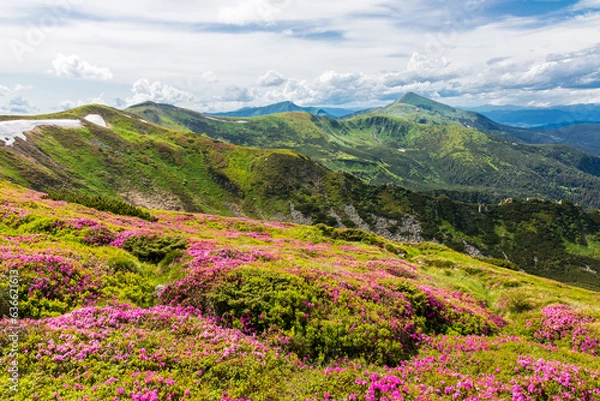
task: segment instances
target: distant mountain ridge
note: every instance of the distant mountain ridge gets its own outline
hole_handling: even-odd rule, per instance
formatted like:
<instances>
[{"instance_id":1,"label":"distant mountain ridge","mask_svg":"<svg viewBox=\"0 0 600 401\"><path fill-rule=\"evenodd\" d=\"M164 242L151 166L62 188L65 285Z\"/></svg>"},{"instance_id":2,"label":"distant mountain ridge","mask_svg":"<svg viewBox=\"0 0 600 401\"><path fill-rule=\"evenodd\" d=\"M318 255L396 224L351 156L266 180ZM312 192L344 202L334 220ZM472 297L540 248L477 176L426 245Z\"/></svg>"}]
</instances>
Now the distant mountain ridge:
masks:
<instances>
[{"instance_id":1,"label":"distant mountain ridge","mask_svg":"<svg viewBox=\"0 0 600 401\"><path fill-rule=\"evenodd\" d=\"M568 145L600 157L600 125L579 120L577 126L572 118L583 118L584 113L590 119L598 118L600 122L600 106L588 105L568 106L552 109L529 110L515 106L508 106L498 109L500 113L510 114L515 113L528 112L542 113L542 118L549 118L548 120L538 119L538 123L544 121L559 121L564 117L564 122L560 124L534 128L524 128L510 120L497 120L491 106L484 106L480 109L485 111L478 114L477 109L465 110L453 107L425 98L414 93L409 93L387 106L366 111L359 114L377 113L410 120L422 124L437 124L441 125L458 124L468 128L474 128L486 133L512 140L529 144L543 144ZM549 117L558 112L558 117Z\"/></svg>"},{"instance_id":2,"label":"distant mountain ridge","mask_svg":"<svg viewBox=\"0 0 600 401\"><path fill-rule=\"evenodd\" d=\"M524 139L536 132L503 126L477 113L458 109L410 93L387 106L349 118L337 119L296 112L258 117L242 121L230 120L225 116L221 122L207 115L171 106L132 106L127 111L160 125L177 130L190 131L235 144L266 149L290 149L306 155L330 169L352 174L372 184L397 184L412 190L437 194L444 193L456 200L490 202L512 197L534 197L558 200L570 199L589 208L600 208L600 159L568 146L530 145Z\"/></svg>"},{"instance_id":3,"label":"distant mountain ridge","mask_svg":"<svg viewBox=\"0 0 600 401\"><path fill-rule=\"evenodd\" d=\"M600 122L600 104L578 104L576 105L559 106L542 108L511 106L497 106L487 105L468 109L482 114L489 118L502 124L525 128L538 128L544 126L556 126L561 127L571 125L596 123Z\"/></svg>"},{"instance_id":4,"label":"distant mountain ridge","mask_svg":"<svg viewBox=\"0 0 600 401\"><path fill-rule=\"evenodd\" d=\"M216 116L235 117L256 117L287 112L306 112L314 115L325 116L332 118L338 118L346 116L355 112L357 110L339 108L319 107L305 107L299 106L290 101L287 101L261 107L246 107L235 111L218 113L209 113Z\"/></svg>"}]
</instances>

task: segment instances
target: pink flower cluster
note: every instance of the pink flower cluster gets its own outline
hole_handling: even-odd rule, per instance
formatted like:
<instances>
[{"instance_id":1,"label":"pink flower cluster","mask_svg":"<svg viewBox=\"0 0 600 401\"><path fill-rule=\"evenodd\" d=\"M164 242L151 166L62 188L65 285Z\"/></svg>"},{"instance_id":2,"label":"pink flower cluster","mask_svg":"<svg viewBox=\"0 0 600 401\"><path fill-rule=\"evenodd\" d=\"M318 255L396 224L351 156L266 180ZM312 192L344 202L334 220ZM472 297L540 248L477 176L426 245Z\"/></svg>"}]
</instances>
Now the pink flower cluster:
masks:
<instances>
[{"instance_id":1,"label":"pink flower cluster","mask_svg":"<svg viewBox=\"0 0 600 401\"><path fill-rule=\"evenodd\" d=\"M217 268L232 268L241 265L259 261L269 261L277 259L276 255L252 247L245 249L222 248L213 242L205 241L193 243L188 249L186 253L194 259L188 265L189 268L195 269L210 266Z\"/></svg>"},{"instance_id":2,"label":"pink flower cluster","mask_svg":"<svg viewBox=\"0 0 600 401\"><path fill-rule=\"evenodd\" d=\"M29 301L46 299L62 301L70 307L85 305L96 299L99 295L101 286L101 277L104 267L98 264L84 264L80 258L72 255L66 256L64 251L49 249L39 252L25 252L20 248L0 247L0 272L7 275L10 270L18 270L21 277L21 284L27 291Z\"/></svg>"},{"instance_id":3,"label":"pink flower cluster","mask_svg":"<svg viewBox=\"0 0 600 401\"><path fill-rule=\"evenodd\" d=\"M567 305L558 304L560 305L552 305L542 309L543 316L540 323L540 327L534 334L535 339L544 343L553 344L562 341L566 341L574 350L595 355L600 355L600 339L592 333L588 327L589 324L594 322L593 318L581 315L574 311Z\"/></svg>"}]
</instances>

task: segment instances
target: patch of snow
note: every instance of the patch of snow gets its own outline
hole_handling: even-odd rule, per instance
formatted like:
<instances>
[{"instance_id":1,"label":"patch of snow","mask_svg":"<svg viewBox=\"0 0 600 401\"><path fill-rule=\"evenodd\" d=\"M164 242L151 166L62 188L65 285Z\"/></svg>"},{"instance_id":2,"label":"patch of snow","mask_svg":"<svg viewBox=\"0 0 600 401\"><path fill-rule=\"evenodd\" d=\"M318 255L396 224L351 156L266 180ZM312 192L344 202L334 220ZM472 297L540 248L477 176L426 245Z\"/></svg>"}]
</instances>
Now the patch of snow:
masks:
<instances>
[{"instance_id":1,"label":"patch of snow","mask_svg":"<svg viewBox=\"0 0 600 401\"><path fill-rule=\"evenodd\" d=\"M30 131L39 126L57 126L65 128L77 128L81 126L81 120L55 119L57 120L23 120L1 121L0 124L0 141L3 141L5 146L12 146L14 143L16 138L20 138L26 141L27 139L24 133Z\"/></svg>"},{"instance_id":2,"label":"patch of snow","mask_svg":"<svg viewBox=\"0 0 600 401\"><path fill-rule=\"evenodd\" d=\"M203 115L203 117L209 120L226 123L230 123L245 124L249 122L245 120L237 120L235 121L231 120L221 119L205 115Z\"/></svg>"},{"instance_id":3,"label":"patch of snow","mask_svg":"<svg viewBox=\"0 0 600 401\"><path fill-rule=\"evenodd\" d=\"M108 128L108 126L106 122L102 116L98 114L90 114L83 118L85 120L94 124L100 126L104 128Z\"/></svg>"}]
</instances>

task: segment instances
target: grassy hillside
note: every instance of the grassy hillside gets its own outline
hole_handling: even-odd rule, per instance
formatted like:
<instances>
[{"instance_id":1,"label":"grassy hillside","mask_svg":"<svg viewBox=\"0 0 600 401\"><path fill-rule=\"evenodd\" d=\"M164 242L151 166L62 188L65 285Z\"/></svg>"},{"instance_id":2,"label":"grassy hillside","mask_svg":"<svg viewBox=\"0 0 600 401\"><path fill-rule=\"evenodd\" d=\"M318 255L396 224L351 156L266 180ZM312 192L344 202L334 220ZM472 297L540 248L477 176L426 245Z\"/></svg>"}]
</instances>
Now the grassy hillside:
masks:
<instances>
[{"instance_id":1,"label":"grassy hillside","mask_svg":"<svg viewBox=\"0 0 600 401\"><path fill-rule=\"evenodd\" d=\"M73 118L91 113L101 113L112 128L106 129L90 124L78 129L40 128L29 134L26 142L18 140L13 147L0 147L0 177L37 190L50 191L55 199L76 201L89 206L103 205L105 210L128 209L115 201L119 199L144 207L288 221L339 227L357 228L382 235L390 239L409 241L436 241L461 252L511 261L515 268L581 286L600 289L600 277L593 271L600 271L600 259L595 253L600 225L598 213L588 213L568 202L521 201L517 200L496 204L466 204L453 201L444 196L436 198L416 193L391 185L369 185L353 176L326 169L307 157L288 150L267 150L237 146L192 133L166 129L113 109L99 106L89 106L58 115ZM296 132L302 127L315 127L314 131L304 132L316 152L324 149L325 140L317 124L332 124L335 120L319 120L305 114L289 115L289 124L298 124L294 131L274 129L266 132ZM471 131L473 141L489 141L487 137L476 131ZM380 132L377 137L383 142L396 137ZM370 134L365 130L361 138L365 150ZM398 121L397 130L411 123ZM408 135L419 136L421 131L409 131ZM360 168L367 169L368 165L355 161ZM282 119L268 119L273 123L281 123ZM328 163L333 169L339 160ZM345 139L340 135L337 140L342 144ZM250 124L222 123L243 126ZM414 168L407 162L406 168Z\"/></svg>"},{"instance_id":2,"label":"grassy hillside","mask_svg":"<svg viewBox=\"0 0 600 401\"><path fill-rule=\"evenodd\" d=\"M593 155L600 156L600 126L593 123L595 112L593 105L581 105L560 107L555 109L533 109L501 110L478 113L455 108L424 98L413 93L409 93L388 106L370 111L377 113L401 118L425 124L458 124L468 128L474 128L494 136L529 144L557 144L570 146ZM563 120L571 122L565 127L552 127L552 124ZM592 117L591 122L574 124L578 118L588 118ZM528 121L531 123L523 125L519 121ZM534 127L538 125L547 127Z\"/></svg>"},{"instance_id":3,"label":"grassy hillside","mask_svg":"<svg viewBox=\"0 0 600 401\"><path fill-rule=\"evenodd\" d=\"M569 199L590 208L600 208L600 159L570 148L545 145L527 145L509 134L507 139L472 128L494 123L474 113L466 112L430 101L417 102L406 97L386 108L377 110L372 113L340 121L303 113L288 113L246 120L242 123L215 121L193 111L155 104L132 107L128 111L163 126L192 131L240 145L268 148L285 148L297 151L333 170L348 172L374 184L394 183L418 191L432 191L443 192L460 200L470 199L461 193L475 193L480 195L471 198L484 202L496 202L509 197L538 197L556 200ZM408 114L397 114L398 109L406 110ZM412 100L418 107L403 102ZM381 114L390 113L403 118Z\"/></svg>"},{"instance_id":4,"label":"grassy hillside","mask_svg":"<svg viewBox=\"0 0 600 401\"><path fill-rule=\"evenodd\" d=\"M160 211L150 212L158 221L116 215L72 204L43 199L42 194L0 181L0 347L3 366L18 366L18 389L12 390L7 375L0 397L13 400L201 400L354 400L557 399L596 400L600 395L600 311L597 293L532 276L465 256L438 244L399 243L349 230L337 230L196 214ZM11 334L15 326L10 294L18 294L18 343Z\"/></svg>"},{"instance_id":5,"label":"grassy hillside","mask_svg":"<svg viewBox=\"0 0 600 401\"><path fill-rule=\"evenodd\" d=\"M531 142L535 141L538 143L555 143L566 144L577 148L594 155L600 156L600 123L594 124L580 124L552 129L545 129L536 136L532 137Z\"/></svg>"}]
</instances>

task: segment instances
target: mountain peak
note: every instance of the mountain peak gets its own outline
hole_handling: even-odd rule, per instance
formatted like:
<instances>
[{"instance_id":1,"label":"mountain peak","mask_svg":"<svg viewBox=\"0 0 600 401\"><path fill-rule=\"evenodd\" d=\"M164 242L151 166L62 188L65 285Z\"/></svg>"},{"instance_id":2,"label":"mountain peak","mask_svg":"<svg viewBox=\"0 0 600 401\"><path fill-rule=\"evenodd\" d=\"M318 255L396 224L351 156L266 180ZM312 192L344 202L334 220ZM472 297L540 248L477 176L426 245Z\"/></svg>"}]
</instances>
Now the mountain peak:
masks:
<instances>
[{"instance_id":1,"label":"mountain peak","mask_svg":"<svg viewBox=\"0 0 600 401\"><path fill-rule=\"evenodd\" d=\"M273 105L271 106L294 106L298 107L294 102L290 101L282 101L284 102L280 102Z\"/></svg>"},{"instance_id":2,"label":"mountain peak","mask_svg":"<svg viewBox=\"0 0 600 401\"><path fill-rule=\"evenodd\" d=\"M398 102L409 104L414 101L429 101L429 99L417 94L413 92L407 92L407 93L403 95L399 100L398 98Z\"/></svg>"},{"instance_id":3,"label":"mountain peak","mask_svg":"<svg viewBox=\"0 0 600 401\"><path fill-rule=\"evenodd\" d=\"M419 107L428 108L432 107L439 108L441 107L451 109L455 109L452 107L444 104L430 99L412 92L408 92L399 99L396 103L407 104Z\"/></svg>"},{"instance_id":4,"label":"mountain peak","mask_svg":"<svg viewBox=\"0 0 600 401\"><path fill-rule=\"evenodd\" d=\"M432 112L436 112L443 115L455 115L456 113L460 114L465 113L461 110L456 108L430 99L417 94L413 92L408 92L398 100L391 105L397 105L406 104L420 108Z\"/></svg>"}]
</instances>

